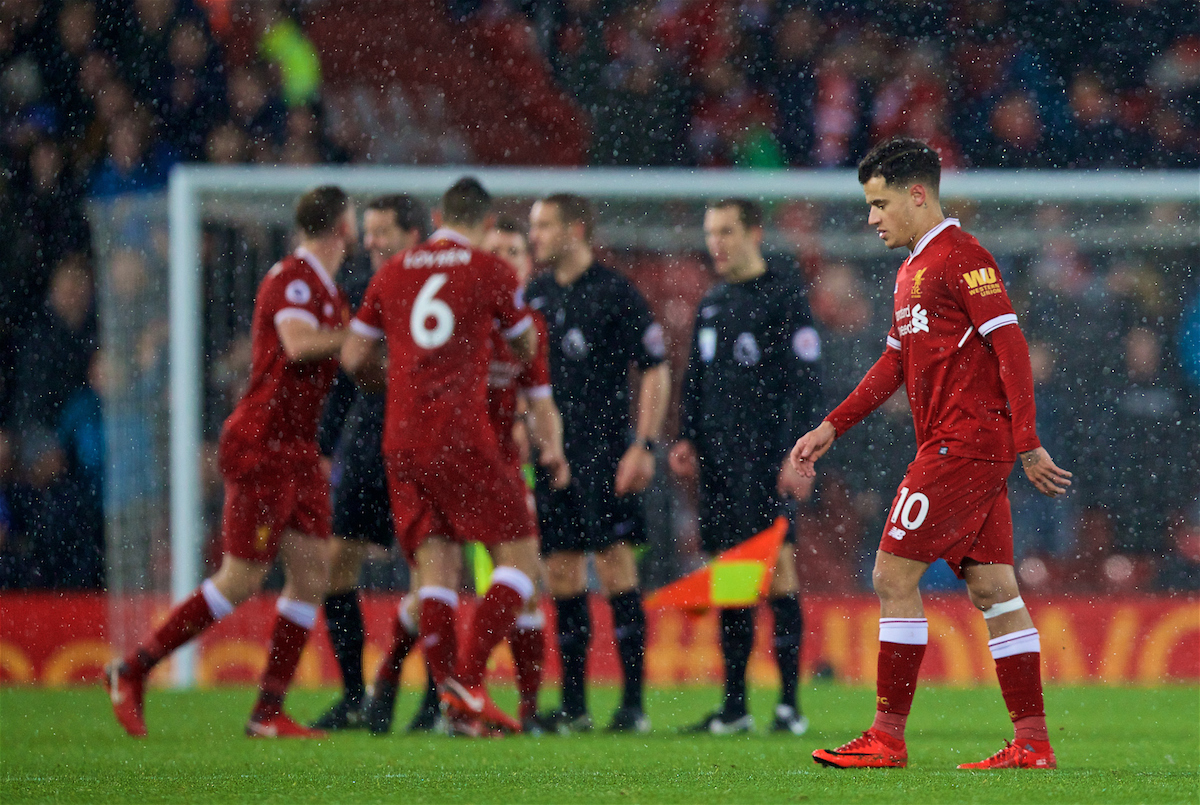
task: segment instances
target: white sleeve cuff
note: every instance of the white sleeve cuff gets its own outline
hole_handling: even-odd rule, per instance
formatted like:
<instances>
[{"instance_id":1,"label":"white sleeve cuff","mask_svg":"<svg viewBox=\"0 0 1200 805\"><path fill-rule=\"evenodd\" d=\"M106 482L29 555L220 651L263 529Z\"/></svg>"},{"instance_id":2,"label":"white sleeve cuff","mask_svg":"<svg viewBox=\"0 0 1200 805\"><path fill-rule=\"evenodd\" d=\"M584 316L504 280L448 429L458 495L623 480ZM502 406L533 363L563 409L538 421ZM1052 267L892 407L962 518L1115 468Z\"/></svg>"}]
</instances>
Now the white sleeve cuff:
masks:
<instances>
[{"instance_id":1,"label":"white sleeve cuff","mask_svg":"<svg viewBox=\"0 0 1200 805\"><path fill-rule=\"evenodd\" d=\"M370 340L381 340L384 336L384 331L368 325L357 318L351 320L349 327L352 332Z\"/></svg>"},{"instance_id":2,"label":"white sleeve cuff","mask_svg":"<svg viewBox=\"0 0 1200 805\"><path fill-rule=\"evenodd\" d=\"M551 385L546 384L545 384L521 390L529 399L543 399L551 397L552 393Z\"/></svg>"},{"instance_id":3,"label":"white sleeve cuff","mask_svg":"<svg viewBox=\"0 0 1200 805\"><path fill-rule=\"evenodd\" d=\"M1017 324L1018 320L1015 313L1010 313L995 317L980 325L978 331L981 336L985 336L1003 326L1011 324Z\"/></svg>"},{"instance_id":4,"label":"white sleeve cuff","mask_svg":"<svg viewBox=\"0 0 1200 805\"><path fill-rule=\"evenodd\" d=\"M892 349L901 350L901 343L898 339L888 336L886 342L887 347Z\"/></svg>"},{"instance_id":5,"label":"white sleeve cuff","mask_svg":"<svg viewBox=\"0 0 1200 805\"><path fill-rule=\"evenodd\" d=\"M282 322L288 320L298 320L306 322L314 329L319 329L320 323L316 316L309 311L301 308L283 308L276 313L273 319L274 324L277 326Z\"/></svg>"},{"instance_id":6,"label":"white sleeve cuff","mask_svg":"<svg viewBox=\"0 0 1200 805\"><path fill-rule=\"evenodd\" d=\"M527 315L511 327L502 332L503 337L508 340L514 339L522 334L533 324L533 320L531 316Z\"/></svg>"}]
</instances>

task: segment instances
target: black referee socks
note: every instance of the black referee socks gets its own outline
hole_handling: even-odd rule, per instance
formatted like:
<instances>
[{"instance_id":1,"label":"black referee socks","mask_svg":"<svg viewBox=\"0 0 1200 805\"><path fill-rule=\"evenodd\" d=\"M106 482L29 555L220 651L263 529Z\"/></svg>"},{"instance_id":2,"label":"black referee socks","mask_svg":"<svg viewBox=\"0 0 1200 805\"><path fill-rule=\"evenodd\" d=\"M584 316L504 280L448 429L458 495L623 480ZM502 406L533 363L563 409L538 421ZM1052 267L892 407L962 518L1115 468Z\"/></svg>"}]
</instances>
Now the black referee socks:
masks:
<instances>
[{"instance_id":1,"label":"black referee socks","mask_svg":"<svg viewBox=\"0 0 1200 805\"><path fill-rule=\"evenodd\" d=\"M625 680L622 707L643 712L643 682L646 623L640 590L634 589L614 595L609 599L612 611L616 642Z\"/></svg>"},{"instance_id":2,"label":"black referee socks","mask_svg":"<svg viewBox=\"0 0 1200 805\"><path fill-rule=\"evenodd\" d=\"M365 636L363 619L356 589L327 596L324 603L324 610L333 651L342 675L345 698L354 703L362 702L365 692L362 657Z\"/></svg>"},{"instance_id":3,"label":"black referee socks","mask_svg":"<svg viewBox=\"0 0 1200 805\"><path fill-rule=\"evenodd\" d=\"M585 685L587 654L591 636L591 625L587 593L575 597L556 600L557 628L559 647L562 663L562 712L572 718L587 712Z\"/></svg>"},{"instance_id":4,"label":"black referee socks","mask_svg":"<svg viewBox=\"0 0 1200 805\"><path fill-rule=\"evenodd\" d=\"M780 703L797 709L797 691L799 671L799 663L803 626L802 612L796 594L774 598L769 601L774 617L774 648L781 678Z\"/></svg>"}]
</instances>

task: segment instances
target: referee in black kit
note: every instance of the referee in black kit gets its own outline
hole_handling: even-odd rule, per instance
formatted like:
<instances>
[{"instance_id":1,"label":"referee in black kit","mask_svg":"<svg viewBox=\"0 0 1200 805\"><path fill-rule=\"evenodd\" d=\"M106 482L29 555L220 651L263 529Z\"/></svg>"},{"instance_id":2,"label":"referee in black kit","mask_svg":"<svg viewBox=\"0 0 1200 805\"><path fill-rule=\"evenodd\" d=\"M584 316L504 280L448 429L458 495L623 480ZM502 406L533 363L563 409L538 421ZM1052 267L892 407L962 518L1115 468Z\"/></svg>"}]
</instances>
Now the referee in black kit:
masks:
<instances>
[{"instance_id":1,"label":"referee in black kit","mask_svg":"<svg viewBox=\"0 0 1200 805\"><path fill-rule=\"evenodd\" d=\"M703 296L697 315L681 401L681 438L669 454L670 469L682 478L699 478L699 534L703 550L710 555L729 549L769 526L780 514L789 514L788 498L803 501L812 496L813 480L801 478L787 460L791 444L820 421L820 340L814 328L798 268L793 262L782 266L769 266L762 255L763 209L754 201L736 198L710 203L703 218L706 245L721 281ZM788 528L768 595L774 618L774 649L781 676L780 698L772 729L802 735L808 726L797 699L802 622L794 557L795 529ZM720 610L720 641L724 662L725 700L722 708L702 720L689 731L729 734L748 732L754 727L746 702L746 669L753 645L755 607Z\"/></svg>"},{"instance_id":2,"label":"referee in black kit","mask_svg":"<svg viewBox=\"0 0 1200 805\"><path fill-rule=\"evenodd\" d=\"M394 544L394 531L381 448L386 394L359 391L348 377L339 373L336 393L331 395L322 424L322 443L336 441L332 479L333 534L330 546L330 584L324 607L331 643L343 680L343 696L311 726L327 730L355 729L367 726L363 668L364 626L357 588L362 566L372 543L389 550ZM370 272L359 270L346 277L343 288L354 311L358 306L375 271L393 256L426 240L431 230L429 212L420 201L402 193L376 197L364 210L363 245L370 262ZM436 692L431 687L410 729L432 729L438 714ZM390 710L385 714L390 726Z\"/></svg>"},{"instance_id":3,"label":"referee in black kit","mask_svg":"<svg viewBox=\"0 0 1200 805\"><path fill-rule=\"evenodd\" d=\"M561 732L586 731L593 727L586 705L585 672L591 629L587 592L586 553L594 552L598 574L612 608L616 642L624 676L623 699L607 729L617 732L647 732L651 728L643 706L645 618L633 548L645 541L641 495L655 474L654 446L663 422L670 391L662 328L654 320L646 302L629 281L595 261L592 246L595 213L589 201L573 194L556 194L539 200L531 209L529 239L537 262L552 269L533 279L525 292L530 305L542 313L547 323L552 387L562 415L565 452L574 477L568 489L555 491L544 476L537 478L536 495L550 589L557 607L557 629L563 669L562 705L551 726ZM641 371L635 428L630 434L630 374L634 365Z\"/></svg>"}]
</instances>

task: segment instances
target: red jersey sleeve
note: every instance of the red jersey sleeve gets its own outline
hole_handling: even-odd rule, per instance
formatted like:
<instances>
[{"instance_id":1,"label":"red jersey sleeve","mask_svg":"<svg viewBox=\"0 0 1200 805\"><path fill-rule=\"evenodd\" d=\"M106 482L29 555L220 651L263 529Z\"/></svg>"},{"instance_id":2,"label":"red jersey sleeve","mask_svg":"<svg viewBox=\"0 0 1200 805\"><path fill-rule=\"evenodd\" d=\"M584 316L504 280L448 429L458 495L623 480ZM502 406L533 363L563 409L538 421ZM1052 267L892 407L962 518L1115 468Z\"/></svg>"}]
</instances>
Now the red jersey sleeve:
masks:
<instances>
[{"instance_id":1,"label":"red jersey sleeve","mask_svg":"<svg viewBox=\"0 0 1200 805\"><path fill-rule=\"evenodd\" d=\"M271 273L263 289L262 303L273 324L277 326L284 320L297 319L307 322L315 329L320 327L322 305L325 299L322 289L313 285L319 281L312 271L295 262L279 264Z\"/></svg>"},{"instance_id":2,"label":"red jersey sleeve","mask_svg":"<svg viewBox=\"0 0 1200 805\"><path fill-rule=\"evenodd\" d=\"M494 312L496 320L500 323L501 333L507 339L512 339L520 335L532 325L533 321L525 304L523 291L515 272L510 265L500 259L489 256L492 274L494 278L492 286L496 292L494 300L495 308Z\"/></svg>"},{"instance_id":3,"label":"red jersey sleeve","mask_svg":"<svg viewBox=\"0 0 1200 805\"><path fill-rule=\"evenodd\" d=\"M1010 324L1017 324L1017 318L996 263L987 250L980 248L960 248L950 255L947 261L947 280L951 293L967 313L972 325L981 336L987 336L998 328Z\"/></svg>"},{"instance_id":4,"label":"red jersey sleeve","mask_svg":"<svg viewBox=\"0 0 1200 805\"><path fill-rule=\"evenodd\" d=\"M361 305L350 325L352 331L366 338L373 340L378 340L384 337L383 321L381 307L379 303L381 283L385 280L386 266L378 271L371 279Z\"/></svg>"},{"instance_id":5,"label":"red jersey sleeve","mask_svg":"<svg viewBox=\"0 0 1200 805\"><path fill-rule=\"evenodd\" d=\"M534 397L549 396L551 392L550 383L550 372L548 358L548 341L547 328L541 316L536 313L531 313L537 334L537 346L533 359L527 364L523 366L522 372L518 380L518 386L524 392Z\"/></svg>"},{"instance_id":6,"label":"red jersey sleeve","mask_svg":"<svg viewBox=\"0 0 1200 805\"><path fill-rule=\"evenodd\" d=\"M1040 442L1036 433L1036 413L1031 364L1027 342L1018 326L1002 326L991 333L991 342L999 363L1001 382L1004 388L1012 418L1014 445L1017 452L1021 453L1040 447Z\"/></svg>"}]
</instances>

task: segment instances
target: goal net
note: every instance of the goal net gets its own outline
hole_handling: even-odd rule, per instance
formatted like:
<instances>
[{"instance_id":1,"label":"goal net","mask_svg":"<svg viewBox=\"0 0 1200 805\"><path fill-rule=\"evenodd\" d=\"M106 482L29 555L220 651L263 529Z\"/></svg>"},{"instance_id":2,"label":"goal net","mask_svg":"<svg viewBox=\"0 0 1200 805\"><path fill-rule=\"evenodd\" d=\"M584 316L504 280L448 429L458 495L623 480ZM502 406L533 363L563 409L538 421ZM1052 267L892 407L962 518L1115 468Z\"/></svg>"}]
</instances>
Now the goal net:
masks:
<instances>
[{"instance_id":1,"label":"goal net","mask_svg":"<svg viewBox=\"0 0 1200 805\"><path fill-rule=\"evenodd\" d=\"M215 438L246 382L249 362L248 335L256 287L270 266L293 247L292 208L300 192L320 184L339 184L362 206L374 196L406 191L434 207L441 193L461 175L475 174L499 201L501 210L525 219L533 199L554 192L574 192L595 200L598 210L597 243L601 258L629 276L647 298L667 332L676 387L686 358L695 307L711 281L701 227L706 200L737 196L761 200L767 211L765 252L794 262L805 275L825 347L826 403L836 404L878 355L888 323L891 280L900 257L886 250L868 226L861 190L852 171L559 170L467 168L243 168L183 165L172 173L169 194L94 202L91 213L98 246L101 335L107 373L104 398L109 465L104 498L113 649L124 650L151 623L139 593L187 595L219 558L220 481L215 468ZM945 175L942 205L995 254L1038 358L1050 361L1038 406L1053 415L1055 439L1066 460L1080 470L1076 508L1111 499L1119 488L1105 438L1094 427L1107 417L1124 372L1122 338L1139 326L1160 337L1167 367L1179 365L1172 343L1183 307L1196 292L1200 250L1200 174L1193 172L977 172ZM911 432L902 409L866 422L852 445L840 446L838 478L820 505L849 501L830 530L828 545L801 545L802 565L813 567L809 588L836 591L857 584L862 534L877 535L880 513L911 450ZM670 480L662 454L658 477L646 500L650 542L642 563L649 587L668 581L695 562L694 508L688 493ZM1161 443L1147 459L1162 462L1159 497L1146 506L1183 511L1196 496L1195 431L1187 431L1180 450ZM1078 509L1030 526L1051 550L1069 542ZM193 682L191 655L184 653L173 665L177 682Z\"/></svg>"}]
</instances>

